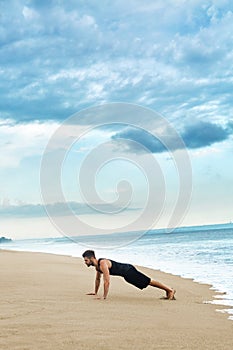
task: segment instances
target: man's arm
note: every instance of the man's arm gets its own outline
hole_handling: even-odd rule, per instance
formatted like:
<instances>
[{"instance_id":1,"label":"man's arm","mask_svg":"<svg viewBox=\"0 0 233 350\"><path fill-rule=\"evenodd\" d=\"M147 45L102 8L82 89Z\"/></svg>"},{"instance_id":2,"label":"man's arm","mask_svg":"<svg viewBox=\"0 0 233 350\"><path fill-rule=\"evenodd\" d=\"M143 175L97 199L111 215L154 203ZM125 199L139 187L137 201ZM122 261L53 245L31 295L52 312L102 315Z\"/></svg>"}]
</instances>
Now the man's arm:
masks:
<instances>
[{"instance_id":1,"label":"man's arm","mask_svg":"<svg viewBox=\"0 0 233 350\"><path fill-rule=\"evenodd\" d=\"M101 273L98 271L96 271L95 286L95 291L90 293L85 294L87 295L97 295L99 289L101 277Z\"/></svg>"},{"instance_id":2,"label":"man's arm","mask_svg":"<svg viewBox=\"0 0 233 350\"><path fill-rule=\"evenodd\" d=\"M98 271L96 271L95 287L95 295L97 295L99 289L101 277L101 273Z\"/></svg>"},{"instance_id":3,"label":"man's arm","mask_svg":"<svg viewBox=\"0 0 233 350\"><path fill-rule=\"evenodd\" d=\"M103 298L106 299L108 294L110 282L110 278L109 269L106 261L104 260L103 259L100 263L100 267L102 272L103 272L104 285L104 291Z\"/></svg>"}]
</instances>

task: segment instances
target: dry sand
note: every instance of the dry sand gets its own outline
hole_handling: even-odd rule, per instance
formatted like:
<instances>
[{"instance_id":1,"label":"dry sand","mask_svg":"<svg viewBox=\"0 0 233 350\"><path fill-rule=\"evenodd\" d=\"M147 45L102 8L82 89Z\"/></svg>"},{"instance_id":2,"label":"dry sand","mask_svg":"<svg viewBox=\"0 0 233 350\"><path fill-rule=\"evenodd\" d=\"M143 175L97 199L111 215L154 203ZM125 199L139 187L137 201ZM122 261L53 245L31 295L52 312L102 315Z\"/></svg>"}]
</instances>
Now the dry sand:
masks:
<instances>
[{"instance_id":1,"label":"dry sand","mask_svg":"<svg viewBox=\"0 0 233 350\"><path fill-rule=\"evenodd\" d=\"M10 252L0 250L1 271L0 276L1 289L0 308L0 349L8 350L42 350L53 349L57 350L106 349L139 349L170 349L175 350L190 349L233 350L233 321L228 320L228 315L216 312L216 308L222 307L202 302L212 300L214 292L210 290L209 286L197 284L190 280L153 270L140 268L150 276L177 289L177 300L171 301L159 299L164 295L163 291L150 287L142 291L128 284L120 277L111 277L110 291L107 300L95 300L93 296L88 296L84 294L93 290L95 272L93 268L87 268L80 259L70 257L36 253Z\"/></svg>"}]
</instances>

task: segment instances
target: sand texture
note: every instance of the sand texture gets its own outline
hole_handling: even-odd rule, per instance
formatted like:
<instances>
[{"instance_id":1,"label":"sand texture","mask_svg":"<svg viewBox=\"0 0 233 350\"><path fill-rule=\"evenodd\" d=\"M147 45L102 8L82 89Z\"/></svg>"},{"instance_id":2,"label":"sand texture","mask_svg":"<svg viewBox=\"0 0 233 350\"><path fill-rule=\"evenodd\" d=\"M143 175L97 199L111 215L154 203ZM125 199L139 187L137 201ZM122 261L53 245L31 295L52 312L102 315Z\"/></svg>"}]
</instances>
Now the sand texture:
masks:
<instances>
[{"instance_id":1,"label":"sand texture","mask_svg":"<svg viewBox=\"0 0 233 350\"><path fill-rule=\"evenodd\" d=\"M122 278L112 276L109 294L107 300L97 300L92 296L87 296L86 292L93 292L95 272L93 268L87 268L81 259L63 256L35 253L13 252L0 250L1 271L0 276L1 289L0 308L0 349L9 350L42 350L53 349L72 350L93 349L97 350L114 349L118 350L123 349L146 350L155 349L190 349L233 350L233 321L228 320L228 316L215 310L222 307L202 302L212 300L214 292L206 285L201 285L190 280L153 270L140 268L149 276L175 288L177 300L171 301L159 299L164 295L163 291L150 287L142 291L126 283Z\"/></svg>"}]
</instances>

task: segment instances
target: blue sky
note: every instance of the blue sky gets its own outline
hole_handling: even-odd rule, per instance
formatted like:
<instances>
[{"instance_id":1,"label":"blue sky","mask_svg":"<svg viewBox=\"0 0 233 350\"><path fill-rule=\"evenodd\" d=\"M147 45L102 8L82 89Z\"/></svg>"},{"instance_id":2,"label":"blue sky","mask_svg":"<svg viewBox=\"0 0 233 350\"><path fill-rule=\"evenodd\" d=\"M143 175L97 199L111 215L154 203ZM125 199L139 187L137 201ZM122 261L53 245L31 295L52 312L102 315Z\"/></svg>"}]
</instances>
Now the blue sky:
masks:
<instances>
[{"instance_id":1,"label":"blue sky","mask_svg":"<svg viewBox=\"0 0 233 350\"><path fill-rule=\"evenodd\" d=\"M93 114L91 118L82 117L82 110L105 104L117 102L135 104L155 111L164 117L184 141L192 167L192 198L179 225L189 225L228 222L233 219L233 164L232 160L233 130L233 2L226 0L213 1L186 0L140 1L136 0L122 1L74 1L11 0L0 2L0 193L0 234L15 237L29 237L60 234L47 218L41 194L40 176L42 159L46 146L58 128L74 113L80 112L80 118L75 124L78 134L82 133L84 125L92 128L98 123L109 123L109 113L101 118ZM122 230L127 217L133 221L137 212L146 202L146 175L134 164L146 160L149 152L155 157L160 167L166 187L166 201L163 214L156 219L155 227L166 227L177 196L177 175L169 153L160 142L149 134L155 130L154 122L144 119L143 130L127 126L110 127L94 130L72 145L64 161L62 184L65 194L65 198L84 221L114 230ZM121 159L106 163L96 174L96 191L102 195L86 205L77 182L77 175L90 150L104 143L111 149L112 158L120 150ZM112 203L117 200L117 183L123 179L130 181L134 195L124 182L121 191L132 195L130 208L120 213L122 224L117 226L118 218L103 214L103 208L112 211ZM48 203L59 216L62 205L55 196L54 202ZM99 214L90 207L93 203L101 210ZM62 137L57 149L65 142ZM124 115L120 120L124 124ZM131 124L135 120L131 115Z\"/></svg>"}]
</instances>

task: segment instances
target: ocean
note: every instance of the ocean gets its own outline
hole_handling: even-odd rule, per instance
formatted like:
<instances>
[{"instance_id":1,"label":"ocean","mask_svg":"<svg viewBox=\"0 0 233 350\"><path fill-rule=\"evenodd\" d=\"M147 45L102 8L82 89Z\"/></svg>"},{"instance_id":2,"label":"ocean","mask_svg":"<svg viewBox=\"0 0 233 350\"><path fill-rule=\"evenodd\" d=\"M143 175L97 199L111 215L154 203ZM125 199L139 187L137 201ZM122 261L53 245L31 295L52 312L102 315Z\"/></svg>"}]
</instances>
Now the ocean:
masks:
<instances>
[{"instance_id":1,"label":"ocean","mask_svg":"<svg viewBox=\"0 0 233 350\"><path fill-rule=\"evenodd\" d=\"M63 237L17 240L0 245L1 249L50 253L80 257L85 249L95 249L97 257L105 257L122 262L126 262L163 271L186 278L192 278L195 282L211 284L213 289L226 294L217 294L216 300L212 301L205 301L227 306L220 312L225 312L229 313L229 319L233 320L233 223L219 225L199 226L177 228L173 232L169 233L165 230L161 229L148 231L147 233L133 232L96 236Z\"/></svg>"}]
</instances>

